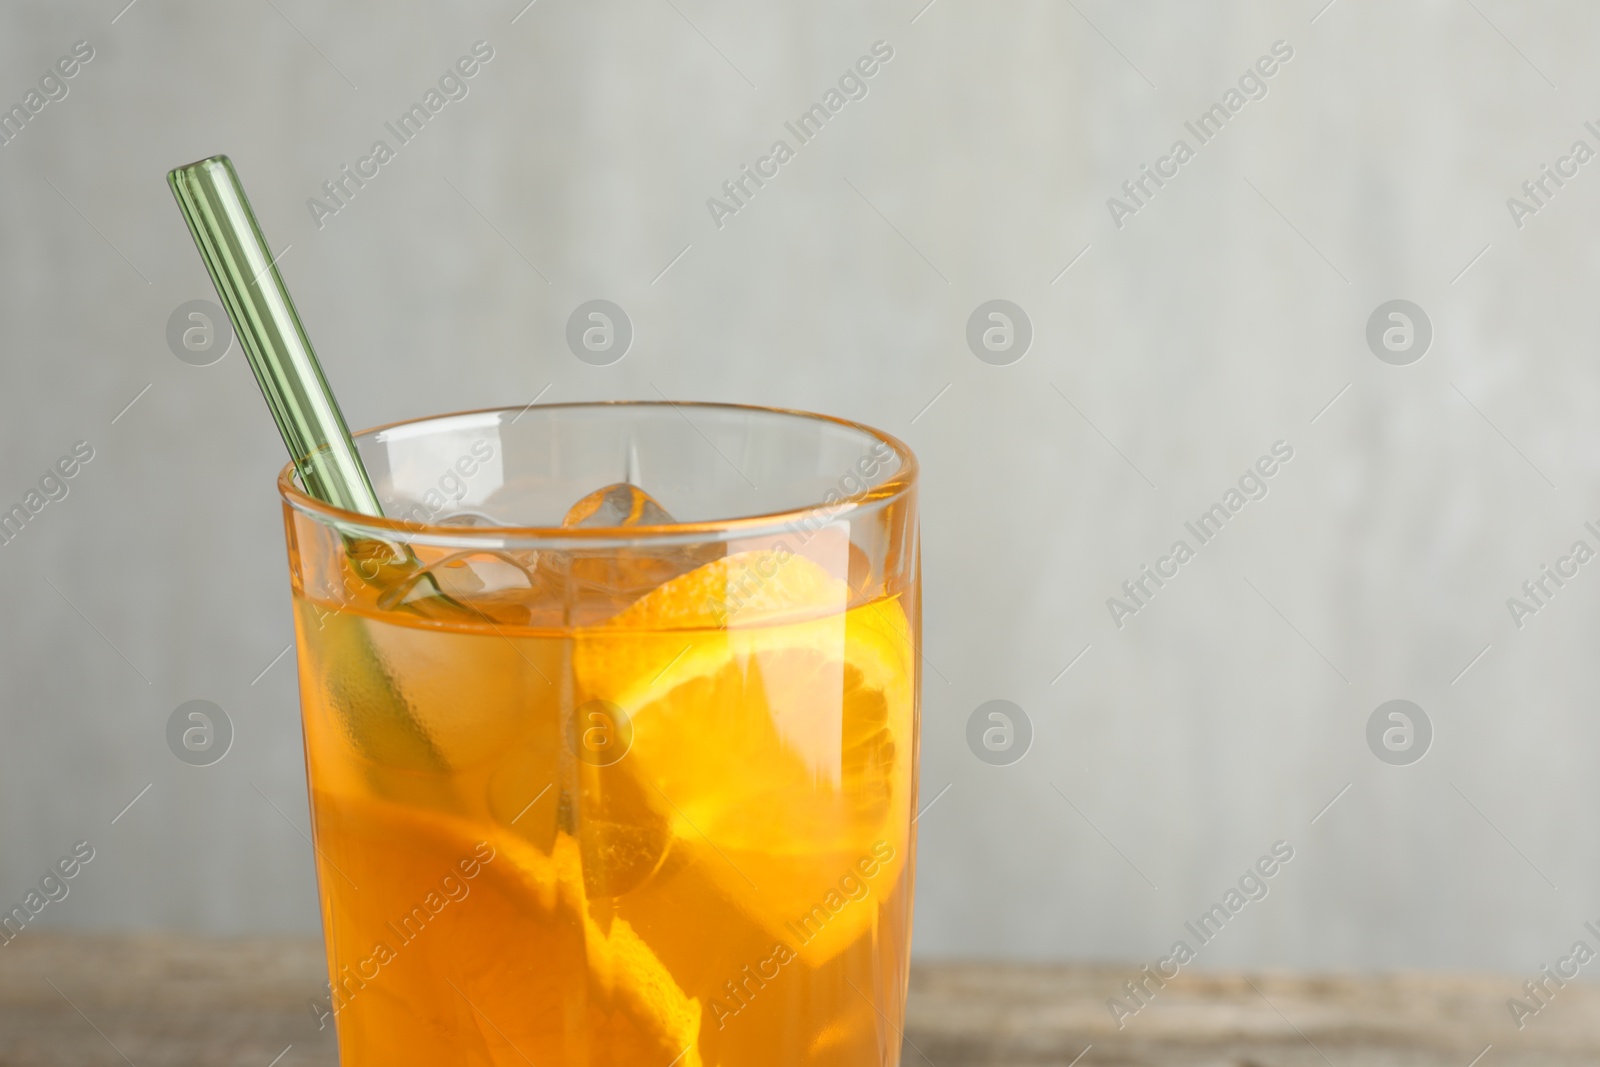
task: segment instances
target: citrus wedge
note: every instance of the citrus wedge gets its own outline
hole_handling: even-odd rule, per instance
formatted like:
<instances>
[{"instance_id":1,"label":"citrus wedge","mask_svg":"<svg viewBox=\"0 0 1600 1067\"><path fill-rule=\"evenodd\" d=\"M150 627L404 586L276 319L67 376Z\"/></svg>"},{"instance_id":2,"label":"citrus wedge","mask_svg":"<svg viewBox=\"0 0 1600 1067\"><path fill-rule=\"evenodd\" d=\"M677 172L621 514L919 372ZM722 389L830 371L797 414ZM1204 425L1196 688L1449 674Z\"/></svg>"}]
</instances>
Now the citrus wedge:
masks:
<instances>
[{"instance_id":1,"label":"citrus wedge","mask_svg":"<svg viewBox=\"0 0 1600 1067\"><path fill-rule=\"evenodd\" d=\"M702 1012L626 920L597 923L585 903L578 845L561 833L548 854L518 838L442 812L411 808L358 796L322 797L317 802L319 839L339 855L339 865L322 870L335 919L328 927L335 978L341 979L340 1038L346 1058L363 1063L548 1063L579 1055L597 1066L654 1063L701 1067L698 1046ZM479 1047L470 1049L449 1044L460 1033L480 1033Z\"/></svg>"},{"instance_id":2,"label":"citrus wedge","mask_svg":"<svg viewBox=\"0 0 1600 1067\"><path fill-rule=\"evenodd\" d=\"M700 854L699 861L729 898L813 967L834 957L873 924L876 899L887 894L907 859L914 750L914 665L909 620L893 598L849 607L847 585L810 560L780 550L736 553L664 583L603 625L579 633L574 654L581 699L603 699L621 707L632 724L632 748L609 772L630 774L676 843Z\"/></svg>"}]
</instances>

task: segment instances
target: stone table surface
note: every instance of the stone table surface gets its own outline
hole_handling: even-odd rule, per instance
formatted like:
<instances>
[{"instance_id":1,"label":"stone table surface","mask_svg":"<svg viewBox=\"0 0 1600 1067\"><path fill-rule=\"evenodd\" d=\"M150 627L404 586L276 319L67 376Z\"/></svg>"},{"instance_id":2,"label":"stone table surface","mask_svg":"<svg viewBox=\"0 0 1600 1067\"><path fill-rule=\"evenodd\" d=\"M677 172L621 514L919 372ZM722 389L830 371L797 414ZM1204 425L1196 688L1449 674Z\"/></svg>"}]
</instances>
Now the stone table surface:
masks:
<instances>
[{"instance_id":1,"label":"stone table surface","mask_svg":"<svg viewBox=\"0 0 1600 1067\"><path fill-rule=\"evenodd\" d=\"M903 1064L948 1067L1031 1065L1154 1067L1480 1067L1600 1064L1600 986L1570 983L1518 1029L1506 1005L1525 977L1464 974L1317 975L1286 972L1186 973L1157 992L1151 1003L1118 1027L1105 1003L1133 970L1107 967L937 963L914 967ZM54 936L30 931L0 949L0 1067L132 1065L307 1067L338 1062L331 1027L320 1030L308 1001L321 987L323 961L319 942L299 939L212 940L170 936Z\"/></svg>"}]
</instances>

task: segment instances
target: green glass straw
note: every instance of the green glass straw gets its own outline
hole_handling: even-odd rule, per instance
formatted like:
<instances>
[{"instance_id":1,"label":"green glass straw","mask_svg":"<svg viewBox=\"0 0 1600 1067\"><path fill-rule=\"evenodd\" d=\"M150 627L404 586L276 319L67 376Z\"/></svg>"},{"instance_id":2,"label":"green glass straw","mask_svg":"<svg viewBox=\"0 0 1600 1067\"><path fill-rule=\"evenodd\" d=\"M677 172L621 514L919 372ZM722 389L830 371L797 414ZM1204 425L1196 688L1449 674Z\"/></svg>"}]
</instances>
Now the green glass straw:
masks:
<instances>
[{"instance_id":1,"label":"green glass straw","mask_svg":"<svg viewBox=\"0 0 1600 1067\"><path fill-rule=\"evenodd\" d=\"M354 443L230 160L219 155L172 170L167 179L307 492L328 504L379 518L384 513ZM333 628L325 639L358 676L367 677L380 699L354 702L341 710L355 739L375 762L368 775L380 793L388 788L383 766L437 771L444 767L440 756L388 674L364 626ZM409 547L346 535L346 552L363 563L354 569L369 583L386 586L398 576L381 565L369 574L365 561L400 565L408 572L420 565ZM425 571L434 603L455 604Z\"/></svg>"},{"instance_id":2,"label":"green glass straw","mask_svg":"<svg viewBox=\"0 0 1600 1067\"><path fill-rule=\"evenodd\" d=\"M319 500L352 511L380 518L384 513L310 342L230 160L220 154L170 171L168 182L307 492Z\"/></svg>"}]
</instances>

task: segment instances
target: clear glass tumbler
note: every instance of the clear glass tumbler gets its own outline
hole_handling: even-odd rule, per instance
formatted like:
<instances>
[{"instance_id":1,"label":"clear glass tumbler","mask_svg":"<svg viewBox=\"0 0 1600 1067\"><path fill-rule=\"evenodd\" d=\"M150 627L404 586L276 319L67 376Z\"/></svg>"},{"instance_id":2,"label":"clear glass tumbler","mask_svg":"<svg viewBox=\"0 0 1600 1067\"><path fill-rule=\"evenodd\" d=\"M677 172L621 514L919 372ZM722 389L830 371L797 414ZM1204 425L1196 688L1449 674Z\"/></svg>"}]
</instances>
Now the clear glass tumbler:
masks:
<instances>
[{"instance_id":1,"label":"clear glass tumbler","mask_svg":"<svg viewBox=\"0 0 1600 1067\"><path fill-rule=\"evenodd\" d=\"M744 1067L898 1064L911 922L919 711L919 583L915 458L900 441L861 425L797 412L723 405L628 403L563 405L473 412L403 423L357 435L357 446L389 518L378 520L310 499L287 467L281 478L294 600L307 767L330 976L324 1011L335 1022L346 1067L528 1064Z\"/></svg>"}]
</instances>

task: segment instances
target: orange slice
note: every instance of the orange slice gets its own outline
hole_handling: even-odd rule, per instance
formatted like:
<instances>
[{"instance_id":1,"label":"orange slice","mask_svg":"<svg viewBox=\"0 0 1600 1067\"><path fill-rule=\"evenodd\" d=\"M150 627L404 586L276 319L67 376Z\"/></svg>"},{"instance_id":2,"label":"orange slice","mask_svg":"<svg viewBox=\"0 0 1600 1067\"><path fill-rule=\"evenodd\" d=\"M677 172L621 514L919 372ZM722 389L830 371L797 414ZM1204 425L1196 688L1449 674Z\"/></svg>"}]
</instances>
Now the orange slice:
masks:
<instances>
[{"instance_id":1,"label":"orange slice","mask_svg":"<svg viewBox=\"0 0 1600 1067\"><path fill-rule=\"evenodd\" d=\"M633 746L612 770L630 774L673 838L697 854L715 884L774 937L790 945L809 965L820 965L844 949L874 922L873 896L886 895L903 868L909 833L914 737L914 666L909 622L896 600L847 607L848 587L811 561L785 552L757 551L730 555L663 584L602 626L578 634L575 651L576 674L584 696L618 704L631 720Z\"/></svg>"},{"instance_id":2,"label":"orange slice","mask_svg":"<svg viewBox=\"0 0 1600 1067\"><path fill-rule=\"evenodd\" d=\"M443 813L358 796L318 797L318 833L323 845L340 854L340 867L322 871L331 894L329 931L339 975L366 974L367 980L345 986L348 1003L338 1015L344 1054L361 1062L397 1064L451 1062L462 1050L448 1042L481 1030L480 1063L552 1062L585 1049L586 1061L598 1064L677 1063L683 1067L703 1067L698 1049L702 1010L699 1001L684 994L667 969L629 923L617 917L599 924L585 904L578 845L561 833L548 854L513 836ZM377 941L389 946L389 958L379 966L369 958ZM454 890L459 899L445 900L439 886ZM420 931L405 924L422 919Z\"/></svg>"}]
</instances>

